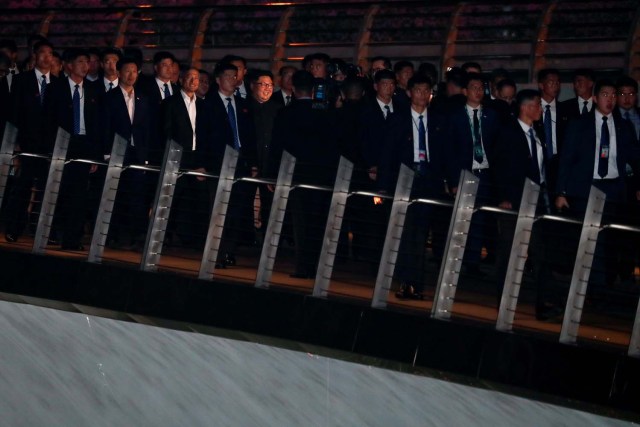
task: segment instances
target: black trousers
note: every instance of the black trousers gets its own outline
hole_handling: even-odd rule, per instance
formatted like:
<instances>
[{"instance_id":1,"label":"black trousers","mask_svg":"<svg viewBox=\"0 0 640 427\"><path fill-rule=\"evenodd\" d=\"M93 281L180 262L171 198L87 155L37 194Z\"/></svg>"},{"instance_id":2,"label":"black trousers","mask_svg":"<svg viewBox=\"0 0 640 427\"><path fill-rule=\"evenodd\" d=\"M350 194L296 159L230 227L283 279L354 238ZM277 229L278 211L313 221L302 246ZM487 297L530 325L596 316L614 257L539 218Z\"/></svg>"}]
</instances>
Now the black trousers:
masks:
<instances>
[{"instance_id":1,"label":"black trousers","mask_svg":"<svg viewBox=\"0 0 640 427\"><path fill-rule=\"evenodd\" d=\"M31 200L32 190L35 186L36 190L41 190L45 187L48 168L48 161L45 159L26 157L20 157L20 167L14 180L10 191L7 198L6 212L6 222L5 233L19 237L24 231L25 227L28 222L28 215L27 211Z\"/></svg>"}]
</instances>

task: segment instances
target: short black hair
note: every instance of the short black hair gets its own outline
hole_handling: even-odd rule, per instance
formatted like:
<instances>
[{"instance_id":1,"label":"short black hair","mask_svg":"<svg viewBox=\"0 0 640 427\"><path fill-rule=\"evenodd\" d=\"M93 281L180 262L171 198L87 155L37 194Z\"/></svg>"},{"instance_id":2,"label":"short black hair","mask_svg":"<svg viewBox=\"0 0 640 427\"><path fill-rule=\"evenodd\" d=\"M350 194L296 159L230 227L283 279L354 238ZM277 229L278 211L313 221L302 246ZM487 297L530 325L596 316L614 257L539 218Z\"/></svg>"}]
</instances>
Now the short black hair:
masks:
<instances>
[{"instance_id":1,"label":"short black hair","mask_svg":"<svg viewBox=\"0 0 640 427\"><path fill-rule=\"evenodd\" d=\"M47 40L45 38L44 40L40 40L36 42L33 46L33 53L37 53L39 49L46 46L47 47L51 48L52 52L54 49L53 44Z\"/></svg>"},{"instance_id":2,"label":"short black hair","mask_svg":"<svg viewBox=\"0 0 640 427\"><path fill-rule=\"evenodd\" d=\"M622 76L617 80L616 85L618 90L622 87L633 87L637 94L638 90L638 82L634 79L628 76Z\"/></svg>"},{"instance_id":3,"label":"short black hair","mask_svg":"<svg viewBox=\"0 0 640 427\"><path fill-rule=\"evenodd\" d=\"M545 80L550 75L555 75L560 76L560 73L558 69L552 68L546 68L538 71L537 78L537 82L539 83Z\"/></svg>"},{"instance_id":4,"label":"short black hair","mask_svg":"<svg viewBox=\"0 0 640 427\"><path fill-rule=\"evenodd\" d=\"M386 69L385 69L377 71L374 75L374 83L378 83L382 80L392 80L396 83L396 76L394 72L390 70Z\"/></svg>"},{"instance_id":5,"label":"short black hair","mask_svg":"<svg viewBox=\"0 0 640 427\"><path fill-rule=\"evenodd\" d=\"M429 77L434 82L438 80L438 72L437 67L432 63L428 62L424 62L419 64L417 72L419 74L425 75Z\"/></svg>"},{"instance_id":6,"label":"short black hair","mask_svg":"<svg viewBox=\"0 0 640 427\"><path fill-rule=\"evenodd\" d=\"M474 73L466 73L463 80L464 84L463 88L467 88L470 82L474 80L480 81L480 82L484 83L484 79L482 74L473 72Z\"/></svg>"},{"instance_id":7,"label":"short black hair","mask_svg":"<svg viewBox=\"0 0 640 427\"><path fill-rule=\"evenodd\" d=\"M124 66L128 64L135 64L139 71L139 67L137 59L132 57L124 57L120 59L119 59L116 65L117 71L121 71Z\"/></svg>"},{"instance_id":8,"label":"short black hair","mask_svg":"<svg viewBox=\"0 0 640 427\"><path fill-rule=\"evenodd\" d=\"M170 52L166 51L160 51L156 53L155 53L153 57L153 65L155 66L159 64L162 61L166 59L170 59L173 61L171 62L176 62L175 56Z\"/></svg>"},{"instance_id":9,"label":"short black hair","mask_svg":"<svg viewBox=\"0 0 640 427\"><path fill-rule=\"evenodd\" d=\"M1 40L0 41L0 49L6 49L13 53L17 53L17 46L16 42L12 39L3 39Z\"/></svg>"},{"instance_id":10,"label":"short black hair","mask_svg":"<svg viewBox=\"0 0 640 427\"><path fill-rule=\"evenodd\" d=\"M482 72L482 68L479 63L475 62L464 62L461 67L463 70L469 72L467 71L471 68L476 68L481 72Z\"/></svg>"},{"instance_id":11,"label":"short black hair","mask_svg":"<svg viewBox=\"0 0 640 427\"><path fill-rule=\"evenodd\" d=\"M214 76L215 78L219 78L225 71L232 70L237 72L238 68L234 65L229 62L221 61L216 64L216 65L213 71Z\"/></svg>"},{"instance_id":12,"label":"short black hair","mask_svg":"<svg viewBox=\"0 0 640 427\"><path fill-rule=\"evenodd\" d=\"M123 56L129 57L135 59L139 70L142 68L143 64L143 55L142 50L136 47L125 47L123 50Z\"/></svg>"},{"instance_id":13,"label":"short black hair","mask_svg":"<svg viewBox=\"0 0 640 427\"><path fill-rule=\"evenodd\" d=\"M88 61L90 59L89 55L90 55L88 51L84 49L78 48L68 48L70 49L66 49L63 53L63 60L67 63L75 61L78 57L84 56L85 57L86 57Z\"/></svg>"},{"instance_id":14,"label":"short black hair","mask_svg":"<svg viewBox=\"0 0 640 427\"><path fill-rule=\"evenodd\" d=\"M592 81L595 81L595 74L593 70L591 69L585 68L581 68L576 70L575 70L573 74L573 80L574 80L578 77L586 77Z\"/></svg>"},{"instance_id":15,"label":"short black hair","mask_svg":"<svg viewBox=\"0 0 640 427\"><path fill-rule=\"evenodd\" d=\"M511 79L509 71L503 68L498 68L491 71L491 80L493 83L497 79Z\"/></svg>"},{"instance_id":16,"label":"short black hair","mask_svg":"<svg viewBox=\"0 0 640 427\"><path fill-rule=\"evenodd\" d=\"M616 84L615 84L613 80L607 79L600 79L595 83L594 90L594 94L597 96L602 89L602 88L607 87L611 87L617 90Z\"/></svg>"},{"instance_id":17,"label":"short black hair","mask_svg":"<svg viewBox=\"0 0 640 427\"><path fill-rule=\"evenodd\" d=\"M109 55L115 55L118 57L118 61L122 59L123 55L121 50L116 48L107 48L102 51L102 53L100 57L101 61L104 61L106 56Z\"/></svg>"},{"instance_id":18,"label":"short black hair","mask_svg":"<svg viewBox=\"0 0 640 427\"><path fill-rule=\"evenodd\" d=\"M404 60L400 61L398 61L393 67L393 71L396 73L400 72L403 69L408 67L412 69L413 71L414 67L414 66L412 62Z\"/></svg>"},{"instance_id":19,"label":"short black hair","mask_svg":"<svg viewBox=\"0 0 640 427\"><path fill-rule=\"evenodd\" d=\"M357 97L361 97L365 90L365 81L362 77L356 76L349 76L343 81L341 89L342 91L348 99L352 99Z\"/></svg>"},{"instance_id":20,"label":"short black hair","mask_svg":"<svg viewBox=\"0 0 640 427\"><path fill-rule=\"evenodd\" d=\"M454 67L445 73L445 79L447 83L451 83L461 88L465 88L466 76L466 71L459 67Z\"/></svg>"},{"instance_id":21,"label":"short black hair","mask_svg":"<svg viewBox=\"0 0 640 427\"><path fill-rule=\"evenodd\" d=\"M540 92L539 90L529 89L524 89L520 91L519 91L516 96L516 105L517 105L519 109L521 105L526 102L534 100L537 97L541 97Z\"/></svg>"},{"instance_id":22,"label":"short black hair","mask_svg":"<svg viewBox=\"0 0 640 427\"><path fill-rule=\"evenodd\" d=\"M273 81L273 74L269 71L265 70L255 69L250 72L248 78L250 83L254 83L258 82L259 78L262 77L268 77L272 79Z\"/></svg>"},{"instance_id":23,"label":"short black hair","mask_svg":"<svg viewBox=\"0 0 640 427\"><path fill-rule=\"evenodd\" d=\"M296 70L297 72L297 68L293 66L289 65L285 65L280 68L278 72L279 76L281 77L289 70L293 71L295 73Z\"/></svg>"},{"instance_id":24,"label":"short black hair","mask_svg":"<svg viewBox=\"0 0 640 427\"><path fill-rule=\"evenodd\" d=\"M390 59L384 56L376 56L370 59L371 64L372 63L376 61L383 61L384 67L387 69L391 70L392 66Z\"/></svg>"},{"instance_id":25,"label":"short black hair","mask_svg":"<svg viewBox=\"0 0 640 427\"><path fill-rule=\"evenodd\" d=\"M248 66L247 65L247 62L245 58L237 55L228 54L223 57L219 62L224 62L231 63L235 61L239 61L243 63L244 67Z\"/></svg>"},{"instance_id":26,"label":"short black hair","mask_svg":"<svg viewBox=\"0 0 640 427\"><path fill-rule=\"evenodd\" d=\"M496 84L496 88L499 92L500 91L505 87L509 86L514 88L515 90L517 87L515 81L509 78L505 78L501 80Z\"/></svg>"},{"instance_id":27,"label":"short black hair","mask_svg":"<svg viewBox=\"0 0 640 427\"><path fill-rule=\"evenodd\" d=\"M294 73L292 78L292 82L295 89L300 92L311 93L315 85L315 79L311 73L305 70L299 70Z\"/></svg>"},{"instance_id":28,"label":"short black hair","mask_svg":"<svg viewBox=\"0 0 640 427\"><path fill-rule=\"evenodd\" d=\"M417 74L410 78L407 84L407 89L410 90L416 85L421 84L427 84L431 89L433 86L433 84L430 78L426 76Z\"/></svg>"}]
</instances>

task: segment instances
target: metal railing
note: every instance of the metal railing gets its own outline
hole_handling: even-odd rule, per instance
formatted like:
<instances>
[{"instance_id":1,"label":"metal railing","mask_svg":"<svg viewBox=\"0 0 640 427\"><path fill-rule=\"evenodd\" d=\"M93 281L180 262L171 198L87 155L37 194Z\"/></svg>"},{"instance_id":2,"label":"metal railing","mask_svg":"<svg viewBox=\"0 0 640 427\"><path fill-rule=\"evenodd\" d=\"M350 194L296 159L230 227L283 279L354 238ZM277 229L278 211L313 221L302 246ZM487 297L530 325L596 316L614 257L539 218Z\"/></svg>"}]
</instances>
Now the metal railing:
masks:
<instances>
[{"instance_id":1,"label":"metal railing","mask_svg":"<svg viewBox=\"0 0 640 427\"><path fill-rule=\"evenodd\" d=\"M525 184L519 211L478 205L476 198L480 179L467 170L462 172L454 203L437 199L411 198L414 170L401 166L394 195L350 188L354 165L343 157L338 167L334 187L293 182L296 159L287 152L283 153L277 180L252 177L236 177L237 151L227 146L219 175L181 170L181 147L173 142L168 142L162 168L123 164L127 148L126 140L116 136L109 164L82 159L65 160L69 135L60 129L50 161L49 172L33 246L33 253L45 253L64 167L71 162L82 162L107 166L107 172L87 260L94 263L102 262L115 199L120 189L118 183L121 172L129 168L158 173L158 182L139 268L146 271L156 271L163 252L163 244L172 207L176 182L180 176L193 176L218 180L209 219L208 232L201 259L198 277L203 280L213 280L221 240L231 196L238 181L276 186L256 272L255 287L266 288L270 287L290 194L299 189L328 192L332 195L311 292L314 297L328 297L331 288L337 249L347 202L351 196L377 197L393 201L370 305L376 308L386 308L393 282L407 211L414 204L450 207L453 211L449 225L444 253L438 276L431 312L433 318L446 320L451 318L473 215L481 211L517 217L495 328L502 331L512 331L534 224L541 220L582 226L559 338L562 343L573 344L577 343L599 232L609 229L639 234L640 228L616 223L602 224L605 201L604 193L592 186L584 219L580 221L546 213L536 216L540 187L528 179ZM0 202L4 196L17 133L9 124L0 151ZM640 357L640 304L636 311L628 348L629 356ZM28 152L19 156L32 156Z\"/></svg>"}]
</instances>

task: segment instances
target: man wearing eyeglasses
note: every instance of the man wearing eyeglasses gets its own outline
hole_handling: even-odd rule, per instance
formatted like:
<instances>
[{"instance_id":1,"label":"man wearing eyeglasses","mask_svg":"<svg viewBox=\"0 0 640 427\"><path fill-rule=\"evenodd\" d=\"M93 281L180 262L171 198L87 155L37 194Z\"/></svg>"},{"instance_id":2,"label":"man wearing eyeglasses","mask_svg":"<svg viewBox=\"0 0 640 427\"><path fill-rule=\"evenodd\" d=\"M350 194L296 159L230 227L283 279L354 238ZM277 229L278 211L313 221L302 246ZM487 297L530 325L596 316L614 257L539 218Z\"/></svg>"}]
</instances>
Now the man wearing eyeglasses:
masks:
<instances>
[{"instance_id":1,"label":"man wearing eyeglasses","mask_svg":"<svg viewBox=\"0 0 640 427\"><path fill-rule=\"evenodd\" d=\"M272 73L268 71L256 70L249 75L251 95L249 102L249 108L252 114L256 132L257 168L252 174L266 175L270 169L277 173L278 166L280 159L273 155L271 148L272 132L276 115L283 105L277 102L273 95L274 86ZM258 185L260 207L254 210L254 225L257 232L265 231L268 220L273 194L266 185Z\"/></svg>"}]
</instances>

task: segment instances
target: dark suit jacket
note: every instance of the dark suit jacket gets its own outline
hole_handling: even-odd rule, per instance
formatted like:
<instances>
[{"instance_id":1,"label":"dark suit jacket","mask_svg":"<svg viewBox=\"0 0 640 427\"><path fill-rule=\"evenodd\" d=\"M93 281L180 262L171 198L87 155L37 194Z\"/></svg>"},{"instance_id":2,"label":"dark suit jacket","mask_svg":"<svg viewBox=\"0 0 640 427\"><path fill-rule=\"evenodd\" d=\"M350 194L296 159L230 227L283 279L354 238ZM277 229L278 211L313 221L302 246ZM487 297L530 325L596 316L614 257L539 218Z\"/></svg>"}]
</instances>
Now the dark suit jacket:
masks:
<instances>
[{"instance_id":1,"label":"dark suit jacket","mask_svg":"<svg viewBox=\"0 0 640 427\"><path fill-rule=\"evenodd\" d=\"M466 110L466 105L455 109L449 117L448 136L448 141L446 145L446 174L447 180L453 187L457 187L461 169L471 170L473 165L473 159L474 153L472 132L469 117ZM493 110L489 108L482 108L479 117L483 145L490 167L492 167L495 139L496 140L500 124L497 113Z\"/></svg>"},{"instance_id":2,"label":"dark suit jacket","mask_svg":"<svg viewBox=\"0 0 640 427\"><path fill-rule=\"evenodd\" d=\"M613 113L614 114L618 117L624 120L627 120L622 117L622 113L618 105L614 110ZM636 142L640 143L640 134L636 134L635 131L635 127L632 122L632 128L636 137ZM640 116L640 107L635 107L634 109L636 113Z\"/></svg>"},{"instance_id":3,"label":"dark suit jacket","mask_svg":"<svg viewBox=\"0 0 640 427\"><path fill-rule=\"evenodd\" d=\"M366 100L359 118L359 128L360 150L362 153L365 167L379 166L380 162L380 158L383 153L386 130L391 122L391 117L387 121L374 95L373 99ZM398 106L394 103L394 114L398 112Z\"/></svg>"},{"instance_id":4,"label":"dark suit jacket","mask_svg":"<svg viewBox=\"0 0 640 427\"><path fill-rule=\"evenodd\" d=\"M158 164L162 161L166 142L162 137L162 111L161 106L163 99L155 80L155 76L140 75L135 87L136 92L146 97L148 103L151 118L150 137L150 143L151 163ZM180 93L177 85L171 84L173 95Z\"/></svg>"},{"instance_id":5,"label":"dark suit jacket","mask_svg":"<svg viewBox=\"0 0 640 427\"><path fill-rule=\"evenodd\" d=\"M278 105L285 106L285 101L281 89L274 92L271 98L274 102L278 104ZM293 101L294 97L292 93L292 97L291 101Z\"/></svg>"},{"instance_id":6,"label":"dark suit jacket","mask_svg":"<svg viewBox=\"0 0 640 427\"><path fill-rule=\"evenodd\" d=\"M558 194L565 194L569 197L583 200L588 196L593 179L596 149L595 110L569 123L566 134L565 145L560 157L557 190ZM620 176L624 176L625 165L629 163L634 169L634 176L640 173L639 163L640 159L640 150L634 142L633 131L630 124L614 114L613 116L616 136L617 166Z\"/></svg>"},{"instance_id":7,"label":"dark suit jacket","mask_svg":"<svg viewBox=\"0 0 640 427\"><path fill-rule=\"evenodd\" d=\"M258 167L257 156L255 125L247 101L236 95L234 98L238 132L241 146L236 172L238 176L248 176L251 171L251 167ZM214 160L214 167L217 172L220 168L226 146L229 145L233 147L234 143L233 135L227 112L226 105L217 92L212 93L210 92L206 99L211 119Z\"/></svg>"},{"instance_id":8,"label":"dark suit jacket","mask_svg":"<svg viewBox=\"0 0 640 427\"><path fill-rule=\"evenodd\" d=\"M45 137L47 118L50 114L52 97L48 96L49 89L53 87L59 79L50 74L50 83L47 87L44 106L41 104L39 83L36 77L35 69L27 72L21 73L14 77L10 99L10 110L6 116L18 129L18 138L17 143L22 151L45 154L51 152L53 146L48 146Z\"/></svg>"},{"instance_id":9,"label":"dark suit jacket","mask_svg":"<svg viewBox=\"0 0 640 427\"><path fill-rule=\"evenodd\" d=\"M251 96L249 96L248 103L254 123L256 138L256 145L258 164L258 168L261 173L269 169L269 163L274 161L279 162L279 159L273 159L271 155L271 142L275 118L279 110L283 108L283 104L277 103L273 96L266 102L260 103Z\"/></svg>"},{"instance_id":10,"label":"dark suit jacket","mask_svg":"<svg viewBox=\"0 0 640 427\"><path fill-rule=\"evenodd\" d=\"M130 143L133 136L136 157L132 158L127 156L133 163L142 164L149 159L149 128L151 125L151 118L149 114L149 107L146 99L144 95L135 93L134 112L134 119L132 124L131 122L122 90L118 87L103 95L102 112L101 116L103 127L103 148L106 155L111 152L115 134L119 135L125 139Z\"/></svg>"},{"instance_id":11,"label":"dark suit jacket","mask_svg":"<svg viewBox=\"0 0 640 427\"><path fill-rule=\"evenodd\" d=\"M5 76L0 79L0 137L2 136L5 128L5 123L7 122L10 109L10 95L8 82Z\"/></svg>"},{"instance_id":12,"label":"dark suit jacket","mask_svg":"<svg viewBox=\"0 0 640 427\"><path fill-rule=\"evenodd\" d=\"M272 141L274 148L274 153L281 155L284 149L297 158L294 176L294 181L303 183L332 186L334 184L339 157L338 146L338 134L335 111L331 110L313 109L313 100L307 99L300 100L296 99L287 107L281 109L276 117ZM277 176L277 169L269 171L271 176Z\"/></svg>"},{"instance_id":13,"label":"dark suit jacket","mask_svg":"<svg viewBox=\"0 0 640 427\"><path fill-rule=\"evenodd\" d=\"M395 192L396 183L401 163L414 169L414 149L413 132L414 124L410 109L403 109L395 113L385 135L385 140L378 172L378 185L380 190L391 194ZM426 176L414 181L414 186L412 192L413 197L437 197L442 195L444 191L444 146L446 142L447 132L445 117L428 110L427 115L427 125L429 160Z\"/></svg>"},{"instance_id":14,"label":"dark suit jacket","mask_svg":"<svg viewBox=\"0 0 640 427\"><path fill-rule=\"evenodd\" d=\"M506 124L514 120L517 120L518 114L517 108L515 104L509 105L506 101L499 99L487 99L485 102L484 100L482 105L493 110L497 113L499 120L501 124Z\"/></svg>"},{"instance_id":15,"label":"dark suit jacket","mask_svg":"<svg viewBox=\"0 0 640 427\"><path fill-rule=\"evenodd\" d=\"M196 149L193 151L193 131L187 109L181 91L177 91L172 96L162 102L162 122L163 128L162 135L163 141L173 140L183 147L183 151L181 165L181 169L191 169L204 168L208 171L212 170L211 151L211 135L210 118L206 110L205 101L198 98L196 100Z\"/></svg>"},{"instance_id":16,"label":"dark suit jacket","mask_svg":"<svg viewBox=\"0 0 640 427\"><path fill-rule=\"evenodd\" d=\"M568 124L569 120L570 121L580 117L582 113L582 107L579 105L577 96L573 98L569 99L559 103L559 107L562 112L562 114ZM594 105L592 102L591 110L593 109Z\"/></svg>"},{"instance_id":17,"label":"dark suit jacket","mask_svg":"<svg viewBox=\"0 0 640 427\"><path fill-rule=\"evenodd\" d=\"M95 86L85 79L83 83L83 88L84 116L86 135L86 141L78 144L72 139L68 151L67 158L81 158L97 160L102 160L103 150L100 123L100 111L99 96ZM55 143L58 127L63 129L73 135L73 104L71 91L68 78L58 80L48 88L45 97L45 103L50 102L51 106L47 128L47 140L51 151Z\"/></svg>"},{"instance_id":18,"label":"dark suit jacket","mask_svg":"<svg viewBox=\"0 0 640 427\"><path fill-rule=\"evenodd\" d=\"M492 168L496 184L496 189L499 202L507 201L512 204L513 209L518 210L520 205L525 178L533 178L531 163L530 141L517 120L513 120L500 129L495 146L495 153ZM543 146L543 157L546 149L543 132L534 125L534 129ZM545 155L545 168L548 163Z\"/></svg>"}]
</instances>

